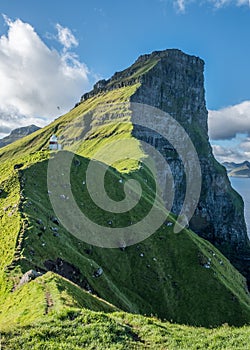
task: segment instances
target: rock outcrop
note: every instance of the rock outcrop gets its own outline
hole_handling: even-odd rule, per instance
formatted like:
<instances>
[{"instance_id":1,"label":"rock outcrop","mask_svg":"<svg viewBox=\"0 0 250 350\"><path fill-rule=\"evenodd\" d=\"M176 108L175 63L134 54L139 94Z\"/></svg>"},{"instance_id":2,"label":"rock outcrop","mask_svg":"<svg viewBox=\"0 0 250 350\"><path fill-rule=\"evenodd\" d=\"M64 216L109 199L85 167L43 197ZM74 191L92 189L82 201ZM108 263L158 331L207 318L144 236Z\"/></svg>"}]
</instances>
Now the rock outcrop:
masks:
<instances>
[{"instance_id":1,"label":"rock outcrop","mask_svg":"<svg viewBox=\"0 0 250 350\"><path fill-rule=\"evenodd\" d=\"M34 132L40 129L40 128L35 125L29 125L29 126L17 128L17 129L12 130L12 132L7 136L2 139L0 139L0 148L12 143Z\"/></svg>"},{"instance_id":2,"label":"rock outcrop","mask_svg":"<svg viewBox=\"0 0 250 350\"><path fill-rule=\"evenodd\" d=\"M92 91L82 97L82 101L106 91L140 82L139 87L130 99L130 101L149 105L160 109L168 113L180 123L190 137L198 153L202 174L202 188L199 202L190 224L191 229L199 235L211 242L225 254L229 259L247 278L250 283L250 246L245 224L242 198L232 188L225 169L215 160L208 138L208 128L207 123L208 113L206 108L204 82L204 62L200 58L185 54L177 49L154 52L149 55L143 55L129 68L122 72L116 73L111 79L98 82ZM185 193L185 172L180 158L172 146L163 137L148 129L144 129L135 125L133 131L134 137L151 144L162 153L168 162L175 182L175 198L172 210L175 214L179 213L182 206ZM163 122L163 127L167 128L167 124Z\"/></svg>"}]
</instances>

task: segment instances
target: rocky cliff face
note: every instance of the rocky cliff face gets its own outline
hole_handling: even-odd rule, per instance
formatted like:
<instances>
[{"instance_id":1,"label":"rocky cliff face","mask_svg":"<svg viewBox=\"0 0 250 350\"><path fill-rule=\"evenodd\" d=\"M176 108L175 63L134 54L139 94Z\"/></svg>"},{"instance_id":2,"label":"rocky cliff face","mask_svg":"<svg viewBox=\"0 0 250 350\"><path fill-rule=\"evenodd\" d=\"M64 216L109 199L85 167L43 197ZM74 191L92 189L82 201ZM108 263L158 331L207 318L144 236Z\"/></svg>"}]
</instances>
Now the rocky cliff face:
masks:
<instances>
[{"instance_id":1,"label":"rocky cliff face","mask_svg":"<svg viewBox=\"0 0 250 350\"><path fill-rule=\"evenodd\" d=\"M232 189L224 168L215 160L208 140L207 127L207 112L205 100L204 80L203 76L204 62L199 58L187 55L177 50L171 50L160 53L155 53L154 56L161 56L159 61L147 74L142 77L141 86L132 97L132 101L147 104L159 108L168 113L182 125L192 140L199 156L202 174L202 189L199 204L189 225L194 231L214 244L249 278L249 268L246 263L250 256L249 241L247 235L244 217L242 198ZM179 156L175 154L173 157L166 155L175 181L175 202L172 210L177 214L180 210L183 201L185 177ZM164 149L165 141L158 135L147 135L135 128L134 136L151 143L160 150ZM139 60L147 60L148 56L142 56Z\"/></svg>"},{"instance_id":2,"label":"rocky cliff face","mask_svg":"<svg viewBox=\"0 0 250 350\"><path fill-rule=\"evenodd\" d=\"M202 186L200 199L190 225L194 232L207 239L220 249L243 274L250 280L250 247L247 235L243 211L243 203L241 197L232 189L225 170L214 158L208 139L207 126L207 119L208 113L206 108L203 70L204 72L204 63L200 58L185 54L179 50L166 50L142 56L128 69L120 73L116 73L111 79L97 83L93 91L82 98L84 100L106 90L110 90L134 83L139 82L140 86L131 98L131 102L143 103L160 109L168 113L182 125L193 142L199 157L202 174ZM172 211L178 215L182 206L185 192L185 172L180 158L172 146L162 137L149 129L144 129L135 125L132 133L136 138L151 144L161 152L168 162L175 182L175 198ZM162 127L168 127L163 120Z\"/></svg>"},{"instance_id":3,"label":"rocky cliff face","mask_svg":"<svg viewBox=\"0 0 250 350\"><path fill-rule=\"evenodd\" d=\"M24 137L40 129L40 128L34 125L28 125L30 126L22 127L18 128L13 130L10 134L2 139L0 139L0 147L3 147L11 143L15 142L15 141Z\"/></svg>"}]
</instances>

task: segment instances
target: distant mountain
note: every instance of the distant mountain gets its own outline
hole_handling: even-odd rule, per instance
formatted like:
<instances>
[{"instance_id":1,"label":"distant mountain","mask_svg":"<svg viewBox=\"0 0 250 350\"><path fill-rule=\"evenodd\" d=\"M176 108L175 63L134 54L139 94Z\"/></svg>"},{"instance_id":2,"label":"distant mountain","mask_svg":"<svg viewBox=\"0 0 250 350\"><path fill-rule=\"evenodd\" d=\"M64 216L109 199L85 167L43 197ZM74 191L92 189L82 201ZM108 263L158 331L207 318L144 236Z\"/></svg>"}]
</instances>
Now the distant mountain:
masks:
<instances>
[{"instance_id":1,"label":"distant mountain","mask_svg":"<svg viewBox=\"0 0 250 350\"><path fill-rule=\"evenodd\" d=\"M246 161L245 161L241 163L228 162L224 162L223 164L227 170L228 174L228 176L232 177L249 178L250 178L250 162Z\"/></svg>"},{"instance_id":2,"label":"distant mountain","mask_svg":"<svg viewBox=\"0 0 250 350\"><path fill-rule=\"evenodd\" d=\"M40 129L41 128L35 125L28 125L30 126L22 127L18 128L13 130L9 135L1 139L0 140L0 148L12 143L34 132Z\"/></svg>"}]
</instances>

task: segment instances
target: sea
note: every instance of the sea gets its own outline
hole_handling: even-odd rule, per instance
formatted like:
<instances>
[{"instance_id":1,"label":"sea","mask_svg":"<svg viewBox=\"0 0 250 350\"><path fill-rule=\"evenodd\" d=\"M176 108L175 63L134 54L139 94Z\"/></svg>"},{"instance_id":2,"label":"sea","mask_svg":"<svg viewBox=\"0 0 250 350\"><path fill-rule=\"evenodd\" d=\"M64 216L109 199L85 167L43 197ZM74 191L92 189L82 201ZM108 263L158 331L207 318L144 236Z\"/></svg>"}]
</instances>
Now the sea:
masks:
<instances>
[{"instance_id":1,"label":"sea","mask_svg":"<svg viewBox=\"0 0 250 350\"><path fill-rule=\"evenodd\" d=\"M241 195L244 201L245 217L249 239L250 237L250 178L243 178L229 177L232 187Z\"/></svg>"}]
</instances>

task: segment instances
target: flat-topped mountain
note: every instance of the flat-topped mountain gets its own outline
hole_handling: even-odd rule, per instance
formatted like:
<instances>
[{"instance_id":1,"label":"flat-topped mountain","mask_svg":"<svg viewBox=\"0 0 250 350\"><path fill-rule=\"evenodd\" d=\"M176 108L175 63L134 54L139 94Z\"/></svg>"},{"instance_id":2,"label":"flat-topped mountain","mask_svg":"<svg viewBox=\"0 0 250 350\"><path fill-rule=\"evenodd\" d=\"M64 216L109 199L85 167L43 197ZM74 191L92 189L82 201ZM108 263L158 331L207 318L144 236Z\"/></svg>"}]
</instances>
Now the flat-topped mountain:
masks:
<instances>
[{"instance_id":1,"label":"flat-topped mountain","mask_svg":"<svg viewBox=\"0 0 250 350\"><path fill-rule=\"evenodd\" d=\"M34 132L40 129L41 128L35 125L30 125L28 126L22 127L15 129L11 131L10 135L7 136L1 139L0 140L0 148L12 143Z\"/></svg>"}]
</instances>

